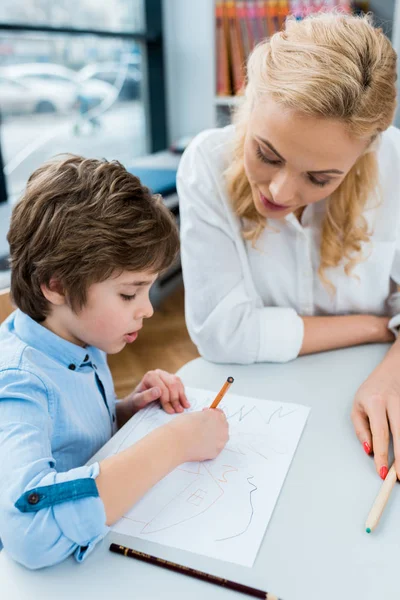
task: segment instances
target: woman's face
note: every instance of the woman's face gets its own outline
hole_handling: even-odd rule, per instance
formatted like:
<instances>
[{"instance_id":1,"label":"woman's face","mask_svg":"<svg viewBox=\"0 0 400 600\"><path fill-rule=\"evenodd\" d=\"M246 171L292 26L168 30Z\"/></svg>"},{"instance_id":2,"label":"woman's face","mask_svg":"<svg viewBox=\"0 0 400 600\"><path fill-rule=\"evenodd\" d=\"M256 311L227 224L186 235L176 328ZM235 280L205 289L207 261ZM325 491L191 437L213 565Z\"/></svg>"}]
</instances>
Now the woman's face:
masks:
<instances>
[{"instance_id":1,"label":"woman's face","mask_svg":"<svg viewBox=\"0 0 400 600\"><path fill-rule=\"evenodd\" d=\"M327 197L337 188L368 145L366 140L354 139L349 136L344 125L340 121L308 116L284 109L269 97L253 109L250 119L245 140L244 157L245 171L251 186L255 207L263 217L281 219L287 215Z\"/></svg>"}]
</instances>

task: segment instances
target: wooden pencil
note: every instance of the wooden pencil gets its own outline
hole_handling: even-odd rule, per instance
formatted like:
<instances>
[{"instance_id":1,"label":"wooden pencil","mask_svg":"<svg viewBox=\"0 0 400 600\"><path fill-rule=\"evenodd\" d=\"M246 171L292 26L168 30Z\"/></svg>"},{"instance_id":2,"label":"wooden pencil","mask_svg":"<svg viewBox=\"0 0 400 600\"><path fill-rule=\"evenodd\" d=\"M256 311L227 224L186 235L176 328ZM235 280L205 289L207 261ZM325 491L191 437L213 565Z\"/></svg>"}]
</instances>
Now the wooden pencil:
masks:
<instances>
[{"instance_id":1,"label":"wooden pencil","mask_svg":"<svg viewBox=\"0 0 400 600\"><path fill-rule=\"evenodd\" d=\"M112 543L109 549L112 552L136 559L147 563L159 566L166 569L204 581L239 592L243 593L256 598L260 598L264 600L280 600L276 595L263 591L216 576L172 562L159 558L119 545Z\"/></svg>"},{"instance_id":2,"label":"wooden pencil","mask_svg":"<svg viewBox=\"0 0 400 600\"><path fill-rule=\"evenodd\" d=\"M212 409L216 408L228 390L231 385L234 381L234 377L228 377L226 381L212 403L210 407Z\"/></svg>"},{"instance_id":3,"label":"wooden pencil","mask_svg":"<svg viewBox=\"0 0 400 600\"><path fill-rule=\"evenodd\" d=\"M371 533L377 525L383 512L389 498L391 492L397 480L397 476L394 463L388 473L384 481L367 518L365 527L367 533Z\"/></svg>"}]
</instances>

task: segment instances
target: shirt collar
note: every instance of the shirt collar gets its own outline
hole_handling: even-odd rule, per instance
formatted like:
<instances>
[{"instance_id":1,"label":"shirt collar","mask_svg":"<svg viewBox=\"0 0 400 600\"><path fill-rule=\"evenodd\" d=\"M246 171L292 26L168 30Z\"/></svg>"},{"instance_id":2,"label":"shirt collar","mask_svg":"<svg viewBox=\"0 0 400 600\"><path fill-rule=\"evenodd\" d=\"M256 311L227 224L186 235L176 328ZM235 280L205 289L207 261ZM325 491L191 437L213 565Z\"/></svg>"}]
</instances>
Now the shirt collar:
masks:
<instances>
[{"instance_id":1,"label":"shirt collar","mask_svg":"<svg viewBox=\"0 0 400 600\"><path fill-rule=\"evenodd\" d=\"M49 330L18 309L17 308L14 323L15 331L19 338L24 342L72 370L77 370L82 364L90 359L90 351L92 347L82 347L65 340Z\"/></svg>"},{"instance_id":2,"label":"shirt collar","mask_svg":"<svg viewBox=\"0 0 400 600\"><path fill-rule=\"evenodd\" d=\"M298 219L293 213L289 213L284 219L288 222L292 224L297 229L302 231L306 227L310 226L314 223L316 219L320 222L325 214L327 209L327 203L329 198L325 198L317 202L306 206L305 207L300 222Z\"/></svg>"}]
</instances>

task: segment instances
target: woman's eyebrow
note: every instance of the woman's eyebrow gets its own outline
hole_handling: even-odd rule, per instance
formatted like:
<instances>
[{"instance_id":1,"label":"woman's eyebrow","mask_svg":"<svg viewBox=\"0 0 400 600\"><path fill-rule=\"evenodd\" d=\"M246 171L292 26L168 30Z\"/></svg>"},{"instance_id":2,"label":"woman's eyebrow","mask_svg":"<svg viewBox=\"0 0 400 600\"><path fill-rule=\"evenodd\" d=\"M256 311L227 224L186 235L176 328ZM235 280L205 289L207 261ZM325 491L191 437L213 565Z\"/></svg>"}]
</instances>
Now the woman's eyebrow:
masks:
<instances>
[{"instance_id":1,"label":"woman's eyebrow","mask_svg":"<svg viewBox=\"0 0 400 600\"><path fill-rule=\"evenodd\" d=\"M314 174L343 174L344 172L340 170L336 169L322 169L324 170L312 171L308 171L309 173ZM284 162L285 162L285 160L279 152L275 149L271 143L266 140L262 138L258 139L264 144L273 152Z\"/></svg>"},{"instance_id":2,"label":"woman's eyebrow","mask_svg":"<svg viewBox=\"0 0 400 600\"><path fill-rule=\"evenodd\" d=\"M309 173L314 174L322 174L326 173L339 174L343 174L343 171L341 171L337 169L324 169L326 170L314 171L309 171Z\"/></svg>"},{"instance_id":3,"label":"woman's eyebrow","mask_svg":"<svg viewBox=\"0 0 400 600\"><path fill-rule=\"evenodd\" d=\"M260 141L267 146L273 152L283 161L285 162L285 160L279 153L272 145L271 143L266 140L262 138L259 138Z\"/></svg>"}]
</instances>

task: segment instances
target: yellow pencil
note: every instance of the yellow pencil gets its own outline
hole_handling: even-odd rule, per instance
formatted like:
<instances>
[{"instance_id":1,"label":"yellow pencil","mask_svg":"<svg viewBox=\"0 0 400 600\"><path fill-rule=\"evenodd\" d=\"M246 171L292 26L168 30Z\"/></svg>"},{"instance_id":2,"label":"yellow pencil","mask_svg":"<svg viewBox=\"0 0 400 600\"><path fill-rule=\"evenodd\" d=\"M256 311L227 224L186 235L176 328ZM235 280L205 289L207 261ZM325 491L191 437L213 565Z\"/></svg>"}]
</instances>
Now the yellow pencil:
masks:
<instances>
[{"instance_id":1,"label":"yellow pencil","mask_svg":"<svg viewBox=\"0 0 400 600\"><path fill-rule=\"evenodd\" d=\"M394 463L388 473L377 496L366 521L366 532L371 533L377 525L379 521L388 500L391 492L397 480L397 476Z\"/></svg>"},{"instance_id":2,"label":"yellow pencil","mask_svg":"<svg viewBox=\"0 0 400 600\"><path fill-rule=\"evenodd\" d=\"M222 387L219 393L218 393L210 407L212 409L216 408L228 390L231 385L234 381L234 377L228 377L227 380Z\"/></svg>"}]
</instances>

